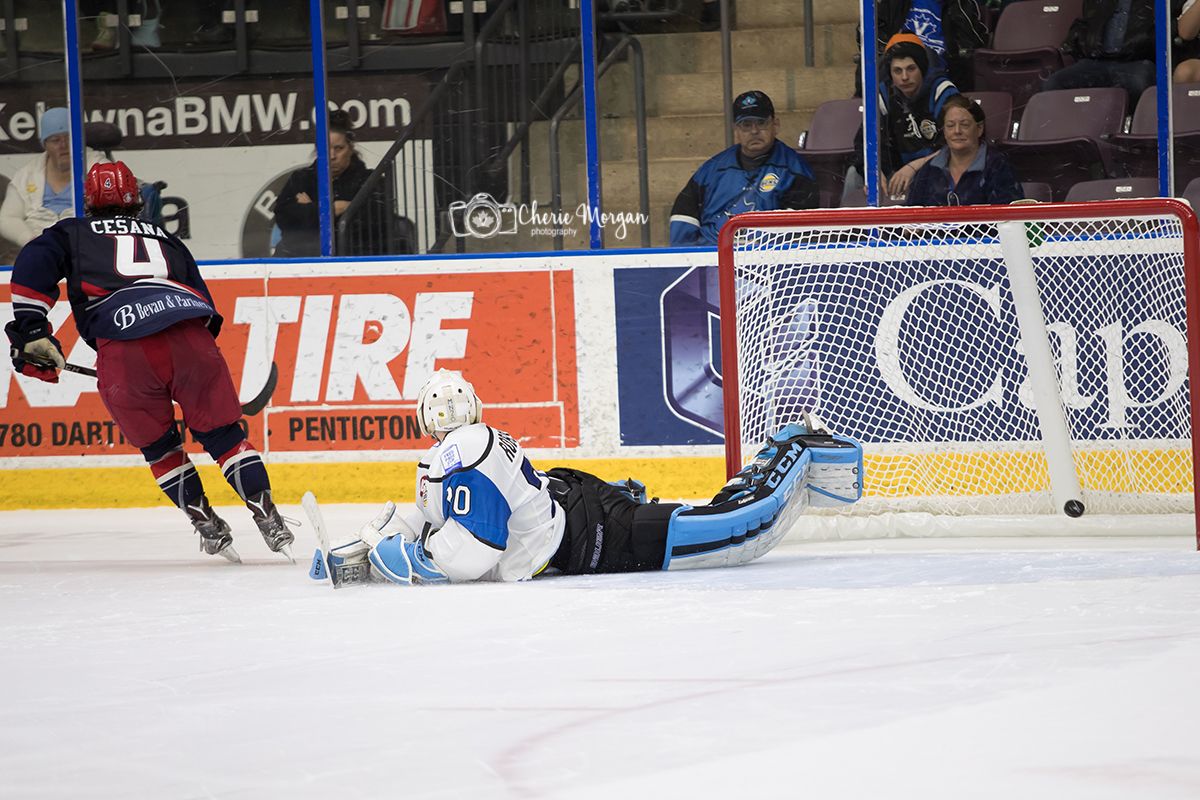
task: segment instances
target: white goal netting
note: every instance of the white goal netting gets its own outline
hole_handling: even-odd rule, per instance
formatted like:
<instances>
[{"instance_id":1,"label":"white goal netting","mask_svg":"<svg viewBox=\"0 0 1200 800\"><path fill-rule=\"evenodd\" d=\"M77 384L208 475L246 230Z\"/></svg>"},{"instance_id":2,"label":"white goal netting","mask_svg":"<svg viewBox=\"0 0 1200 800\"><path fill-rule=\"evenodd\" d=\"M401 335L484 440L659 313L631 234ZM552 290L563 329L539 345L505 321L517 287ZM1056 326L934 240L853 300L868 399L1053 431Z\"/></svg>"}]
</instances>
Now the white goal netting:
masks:
<instances>
[{"instance_id":1,"label":"white goal netting","mask_svg":"<svg viewBox=\"0 0 1200 800\"><path fill-rule=\"evenodd\" d=\"M727 409L734 402L740 435L729 442L732 464L750 458L768 434L808 410L816 413L834 431L864 443L864 498L856 512L922 511L934 514L1051 514L1062 507L1051 481L1056 448L1074 475L1057 483L1076 483L1088 514L1183 513L1194 508L1185 268L1184 225L1174 207L1134 214L1122 204L1095 204L1097 216L1054 217L1070 209L1037 205L995 210L1011 220L930 222L932 209L859 210L855 224L839 224L837 213L756 214L722 253L722 279L736 296L736 328L736 377L725 363ZM1030 350L1049 344L1044 373L1031 368ZM1024 263L1033 300L1013 291ZM1040 409L1039 385L1042 397L1058 408Z\"/></svg>"}]
</instances>

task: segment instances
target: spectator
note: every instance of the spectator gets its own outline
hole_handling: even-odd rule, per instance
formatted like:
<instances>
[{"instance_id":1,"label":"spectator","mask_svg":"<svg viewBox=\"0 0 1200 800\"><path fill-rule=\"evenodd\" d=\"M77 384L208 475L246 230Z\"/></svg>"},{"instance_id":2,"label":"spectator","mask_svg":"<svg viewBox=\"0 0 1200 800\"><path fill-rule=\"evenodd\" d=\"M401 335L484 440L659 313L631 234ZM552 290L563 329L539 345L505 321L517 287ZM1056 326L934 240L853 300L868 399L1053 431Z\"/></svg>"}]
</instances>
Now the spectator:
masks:
<instances>
[{"instance_id":1,"label":"spectator","mask_svg":"<svg viewBox=\"0 0 1200 800\"><path fill-rule=\"evenodd\" d=\"M984 19L980 2L976 0L876 0L877 53L885 52L889 41L898 33L907 32L918 36L931 53L931 69L935 72L945 72L956 86L963 90L972 89L974 74L972 54L974 50L987 44L990 33ZM856 77L856 96L861 95L861 72Z\"/></svg>"},{"instance_id":2,"label":"spectator","mask_svg":"<svg viewBox=\"0 0 1200 800\"><path fill-rule=\"evenodd\" d=\"M75 214L69 129L69 111L62 107L46 109L40 121L40 138L44 151L16 172L10 180L0 211L0 236L20 247L39 235L43 229Z\"/></svg>"},{"instance_id":3,"label":"spectator","mask_svg":"<svg viewBox=\"0 0 1200 800\"><path fill-rule=\"evenodd\" d=\"M1069 89L1095 87L1117 87L1125 89L1130 96L1131 108L1146 88L1155 84L1155 39L1154 10L1152 0L1097 0L1085 4L1083 15L1073 23L1063 47L1064 51L1076 58L1076 62L1051 74L1043 83L1043 90Z\"/></svg>"},{"instance_id":4,"label":"spectator","mask_svg":"<svg viewBox=\"0 0 1200 800\"><path fill-rule=\"evenodd\" d=\"M905 194L913 177L935 152L938 133L937 119L949 98L959 93L954 83L942 74L930 75L929 53L917 35L901 32L890 39L882 60L878 103L880 110L879 167L882 187L891 197L899 197ZM863 164L861 160L847 172L843 204L850 204L849 195L862 187ZM861 127L855 140L860 160L864 149Z\"/></svg>"},{"instance_id":5,"label":"spectator","mask_svg":"<svg viewBox=\"0 0 1200 800\"><path fill-rule=\"evenodd\" d=\"M273 253L277 257L308 257L320 255L320 242L317 167L315 163L291 173L274 207L275 221L280 230L281 238ZM354 133L347 113L339 110L329 113L329 164L331 179L331 197L335 222L346 210L371 173L356 151ZM352 251L341 255L387 254L389 248L388 239L394 224L382 193L376 191L351 223Z\"/></svg>"},{"instance_id":6,"label":"spectator","mask_svg":"<svg viewBox=\"0 0 1200 800\"><path fill-rule=\"evenodd\" d=\"M1177 61L1173 74L1174 83L1189 83L1200 82L1200 58L1197 52L1197 37L1200 32L1200 4L1193 0L1186 0L1179 11L1177 18L1177 34L1181 43L1171 50ZM1179 6L1177 1L1174 5Z\"/></svg>"},{"instance_id":7,"label":"spectator","mask_svg":"<svg viewBox=\"0 0 1200 800\"><path fill-rule=\"evenodd\" d=\"M670 242L672 246L715 245L721 227L727 219L737 214L755 210L804 209L817 207L819 194L812 173L803 157L777 138L779 124L771 99L762 91L748 91L735 98L733 108L735 144L711 158L700 167L676 198L670 217Z\"/></svg>"},{"instance_id":8,"label":"spectator","mask_svg":"<svg viewBox=\"0 0 1200 800\"><path fill-rule=\"evenodd\" d=\"M938 119L938 127L943 133L945 144L916 174L908 191L906 204L912 206L1006 204L1024 197L1023 191L1006 157L1000 151L989 147L985 139L985 114L980 106L962 95L955 95L946 100Z\"/></svg>"}]
</instances>

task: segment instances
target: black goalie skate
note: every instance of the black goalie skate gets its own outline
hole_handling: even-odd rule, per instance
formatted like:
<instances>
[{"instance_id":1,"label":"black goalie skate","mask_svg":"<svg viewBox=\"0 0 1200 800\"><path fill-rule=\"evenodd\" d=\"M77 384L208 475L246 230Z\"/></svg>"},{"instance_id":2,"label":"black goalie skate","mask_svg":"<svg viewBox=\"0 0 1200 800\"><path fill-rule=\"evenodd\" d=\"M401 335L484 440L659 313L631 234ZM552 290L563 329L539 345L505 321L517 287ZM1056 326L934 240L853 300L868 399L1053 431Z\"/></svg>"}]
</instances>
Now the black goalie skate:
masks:
<instances>
[{"instance_id":1,"label":"black goalie skate","mask_svg":"<svg viewBox=\"0 0 1200 800\"><path fill-rule=\"evenodd\" d=\"M241 563L240 556L232 546L231 527L215 513L205 496L201 496L199 502L185 505L184 509L196 531L200 536L200 550L208 555L219 555L234 563Z\"/></svg>"},{"instance_id":2,"label":"black goalie skate","mask_svg":"<svg viewBox=\"0 0 1200 800\"><path fill-rule=\"evenodd\" d=\"M268 490L246 499L247 506L252 512L253 518L269 549L286 556L292 563L296 563L289 546L294 542L294 534L290 531L275 505Z\"/></svg>"}]
</instances>

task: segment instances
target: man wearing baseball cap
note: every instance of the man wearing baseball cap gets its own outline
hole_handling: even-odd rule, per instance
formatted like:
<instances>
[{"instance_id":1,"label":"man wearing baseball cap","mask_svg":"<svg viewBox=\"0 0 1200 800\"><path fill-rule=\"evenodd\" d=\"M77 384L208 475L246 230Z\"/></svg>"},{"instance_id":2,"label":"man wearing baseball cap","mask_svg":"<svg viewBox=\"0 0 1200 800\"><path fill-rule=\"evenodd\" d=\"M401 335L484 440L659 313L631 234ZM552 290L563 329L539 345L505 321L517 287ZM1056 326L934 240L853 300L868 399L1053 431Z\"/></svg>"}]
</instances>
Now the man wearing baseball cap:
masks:
<instances>
[{"instance_id":1,"label":"man wearing baseball cap","mask_svg":"<svg viewBox=\"0 0 1200 800\"><path fill-rule=\"evenodd\" d=\"M747 91L733 101L734 145L711 158L700 167L677 197L670 217L670 242L672 246L693 246L716 245L719 230L727 219L737 214L755 210L800 209L817 207L819 194L812 173L804 159L795 151L777 139L779 124L771 99L762 91Z\"/></svg>"},{"instance_id":2,"label":"man wearing baseball cap","mask_svg":"<svg viewBox=\"0 0 1200 800\"><path fill-rule=\"evenodd\" d=\"M74 216L74 194L72 179L68 108L54 107L43 112L39 125L39 138L44 151L18 170L11 178L0 211L0 236L20 247L60 220Z\"/></svg>"}]
</instances>

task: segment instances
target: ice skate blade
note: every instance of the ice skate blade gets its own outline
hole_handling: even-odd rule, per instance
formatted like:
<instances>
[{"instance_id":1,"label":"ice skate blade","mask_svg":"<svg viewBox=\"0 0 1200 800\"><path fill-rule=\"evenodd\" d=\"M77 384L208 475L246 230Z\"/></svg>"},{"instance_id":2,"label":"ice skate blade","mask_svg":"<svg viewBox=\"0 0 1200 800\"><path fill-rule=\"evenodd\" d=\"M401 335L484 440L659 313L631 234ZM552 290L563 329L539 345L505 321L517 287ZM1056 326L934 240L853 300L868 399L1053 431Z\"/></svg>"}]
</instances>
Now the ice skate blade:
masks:
<instances>
[{"instance_id":1,"label":"ice skate blade","mask_svg":"<svg viewBox=\"0 0 1200 800\"><path fill-rule=\"evenodd\" d=\"M218 555L233 563L242 564L242 559L232 545L229 545L219 552Z\"/></svg>"},{"instance_id":2,"label":"ice skate blade","mask_svg":"<svg viewBox=\"0 0 1200 800\"><path fill-rule=\"evenodd\" d=\"M295 564L296 561L289 544L284 544L276 551L288 559L290 563Z\"/></svg>"}]
</instances>

